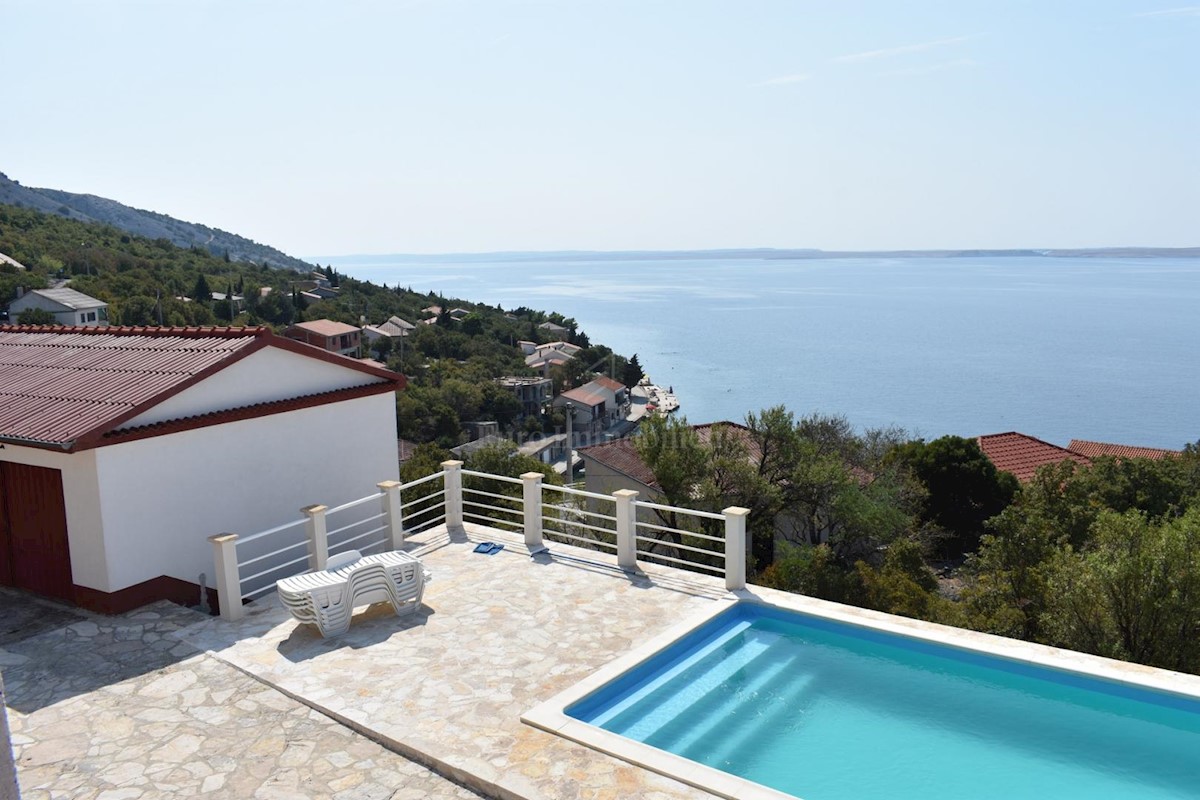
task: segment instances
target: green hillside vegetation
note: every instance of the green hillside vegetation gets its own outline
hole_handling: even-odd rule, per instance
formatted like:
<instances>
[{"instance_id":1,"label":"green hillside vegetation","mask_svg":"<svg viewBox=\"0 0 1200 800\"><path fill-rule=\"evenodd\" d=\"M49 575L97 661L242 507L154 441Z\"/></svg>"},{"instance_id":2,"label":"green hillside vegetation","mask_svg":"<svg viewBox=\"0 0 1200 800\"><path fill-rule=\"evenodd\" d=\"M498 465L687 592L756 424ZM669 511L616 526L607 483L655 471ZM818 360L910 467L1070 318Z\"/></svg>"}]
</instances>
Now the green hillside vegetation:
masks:
<instances>
[{"instance_id":1,"label":"green hillside vegetation","mask_svg":"<svg viewBox=\"0 0 1200 800\"><path fill-rule=\"evenodd\" d=\"M463 441L462 422L493 419L506 428L514 424L520 410L515 397L493 380L504 375L532 375L515 343L521 340L547 341L536 326L550 320L571 330L571 341L584 347L573 362L553 375L559 388L589 380L591 365L614 366L616 375L630 374L627 360L602 345L593 345L572 319L523 307L512 312L510 320L502 309L460 299L356 280L326 267L322 270L339 289L339 297L309 303L293 289L296 282L307 277L296 272L218 256L201 247L181 248L164 239L148 240L109 226L81 222L20 207L0 205L0 251L29 267L28 272L0 266L0 308L15 299L18 288L44 288L61 279L69 279L70 287L109 303L111 324L143 325L268 325L280 333L293 322L325 318L359 326L361 318L377 325L393 315L416 324L427 316L421 309L439 305L444 311L433 325L420 325L394 351L389 340L369 355L410 376L409 388L397 396L400 435L420 443L433 441L446 448ZM243 309L210 298L213 292L245 297ZM531 429L563 424L559 416L525 421ZM444 312L460 307L471 313L459 322Z\"/></svg>"},{"instance_id":2,"label":"green hillside vegetation","mask_svg":"<svg viewBox=\"0 0 1200 800\"><path fill-rule=\"evenodd\" d=\"M973 440L948 435L931 442L912 440L901 430L856 431L843 417L814 415L797 419L782 406L747 416L748 438L764 458L754 459L744 437L720 434L702 443L682 418L652 419L642 426L636 445L672 504L717 511L731 504L749 508L754 583L888 612L1171 669L1200 673L1200 442L1184 446L1181 456L1159 460L1099 458L1087 468L1070 462L1044 468L1026 485L995 469Z\"/></svg>"}]
</instances>

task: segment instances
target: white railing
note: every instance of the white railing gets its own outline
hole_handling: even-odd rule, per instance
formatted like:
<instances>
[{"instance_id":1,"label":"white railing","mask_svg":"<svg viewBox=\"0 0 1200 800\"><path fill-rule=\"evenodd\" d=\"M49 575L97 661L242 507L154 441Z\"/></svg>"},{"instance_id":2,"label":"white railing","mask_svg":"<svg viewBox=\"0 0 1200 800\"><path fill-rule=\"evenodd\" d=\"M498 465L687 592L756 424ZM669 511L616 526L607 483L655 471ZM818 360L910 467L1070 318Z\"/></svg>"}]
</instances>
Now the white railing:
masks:
<instances>
[{"instance_id":1,"label":"white railing","mask_svg":"<svg viewBox=\"0 0 1200 800\"><path fill-rule=\"evenodd\" d=\"M637 572L639 560L677 566L723 576L728 590L745 589L748 510L732 506L719 513L687 509L638 500L637 491L620 490L608 495L570 487L543 485L543 474L530 472L515 478L462 469L462 461L446 461L439 472L405 484L389 480L378 484L379 492L332 508L317 504L300 509L304 517L246 537L230 533L209 537L214 546L221 615L229 619L241 618L243 602L270 592L277 579L304 571L324 569L330 554L352 549L364 552L401 549L406 537L443 524L453 530L469 522L522 533L530 554L546 551L546 539L614 553L621 568Z\"/></svg>"},{"instance_id":2,"label":"white railing","mask_svg":"<svg viewBox=\"0 0 1200 800\"><path fill-rule=\"evenodd\" d=\"M377 485L380 492L330 508L318 503L301 509L302 517L247 536L227 533L209 537L214 547L217 587L221 615L229 620L243 616L243 603L274 591L276 580L306 571L324 569L330 555L352 549L367 553L401 549L407 537L447 522L446 488L453 483L451 475L457 462L447 462L442 471L405 484L388 480Z\"/></svg>"}]
</instances>

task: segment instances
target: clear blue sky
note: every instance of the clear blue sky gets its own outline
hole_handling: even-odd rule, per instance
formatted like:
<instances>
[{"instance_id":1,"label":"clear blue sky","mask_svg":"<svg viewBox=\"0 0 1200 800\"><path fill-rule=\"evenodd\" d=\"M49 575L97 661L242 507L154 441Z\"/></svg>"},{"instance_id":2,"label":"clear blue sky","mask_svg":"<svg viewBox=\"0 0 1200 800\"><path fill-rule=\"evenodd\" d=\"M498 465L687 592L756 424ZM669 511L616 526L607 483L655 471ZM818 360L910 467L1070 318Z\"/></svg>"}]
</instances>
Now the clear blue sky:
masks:
<instances>
[{"instance_id":1,"label":"clear blue sky","mask_svg":"<svg viewBox=\"0 0 1200 800\"><path fill-rule=\"evenodd\" d=\"M677 0L438 0L399 2L176 2L0 0L3 70L0 170L27 185L87 192L238 232L298 255L560 249L1043 247L1200 244L1200 7L1183 0L827 0Z\"/></svg>"}]
</instances>

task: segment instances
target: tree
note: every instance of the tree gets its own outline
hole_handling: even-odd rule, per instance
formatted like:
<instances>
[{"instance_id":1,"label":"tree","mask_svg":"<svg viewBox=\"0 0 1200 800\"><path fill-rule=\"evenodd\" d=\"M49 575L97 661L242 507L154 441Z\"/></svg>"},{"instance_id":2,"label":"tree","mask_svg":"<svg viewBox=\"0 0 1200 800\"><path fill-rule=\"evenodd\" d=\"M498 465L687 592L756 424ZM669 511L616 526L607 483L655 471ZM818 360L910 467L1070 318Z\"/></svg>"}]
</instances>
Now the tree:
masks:
<instances>
[{"instance_id":1,"label":"tree","mask_svg":"<svg viewBox=\"0 0 1200 800\"><path fill-rule=\"evenodd\" d=\"M192 291L192 301L208 305L211 301L211 290L207 281L203 273L199 273Z\"/></svg>"},{"instance_id":2,"label":"tree","mask_svg":"<svg viewBox=\"0 0 1200 800\"><path fill-rule=\"evenodd\" d=\"M631 356L623 371L621 379L627 388L631 389L636 386L644 374L643 370L638 359L638 355L636 353Z\"/></svg>"},{"instance_id":3,"label":"tree","mask_svg":"<svg viewBox=\"0 0 1200 800\"><path fill-rule=\"evenodd\" d=\"M50 312L44 309L38 308L29 308L20 312L17 319L17 323L21 325L57 325L58 323L54 315Z\"/></svg>"},{"instance_id":4,"label":"tree","mask_svg":"<svg viewBox=\"0 0 1200 800\"><path fill-rule=\"evenodd\" d=\"M976 440L955 436L945 436L928 443L917 439L895 448L894 457L908 466L927 492L921 511L920 522L933 524L946 534L937 542L940 557L956 559L976 550L984 530L984 522L999 513L1011 503L1019 487L1016 478L1009 473L999 471L980 449Z\"/></svg>"},{"instance_id":5,"label":"tree","mask_svg":"<svg viewBox=\"0 0 1200 800\"><path fill-rule=\"evenodd\" d=\"M1102 512L1094 526L1094 541L1079 552L1068 548L1055 559L1050 577L1051 601L1046 617L1046 629L1052 644L1175 670L1192 671L1200 669L1200 552L1200 509L1193 509L1182 517L1154 522L1144 512Z\"/></svg>"},{"instance_id":6,"label":"tree","mask_svg":"<svg viewBox=\"0 0 1200 800\"><path fill-rule=\"evenodd\" d=\"M154 298L144 295L136 295L121 302L116 309L117 315L122 325L133 325L144 326L157 324L157 303Z\"/></svg>"}]
</instances>

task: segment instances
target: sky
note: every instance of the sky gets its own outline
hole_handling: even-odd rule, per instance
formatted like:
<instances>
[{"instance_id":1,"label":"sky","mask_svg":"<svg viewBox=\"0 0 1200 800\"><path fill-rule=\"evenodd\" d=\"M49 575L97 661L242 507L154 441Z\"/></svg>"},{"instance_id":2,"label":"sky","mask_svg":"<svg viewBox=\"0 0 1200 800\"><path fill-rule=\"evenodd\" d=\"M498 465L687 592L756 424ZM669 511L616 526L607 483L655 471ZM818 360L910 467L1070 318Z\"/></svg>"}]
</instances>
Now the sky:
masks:
<instances>
[{"instance_id":1,"label":"sky","mask_svg":"<svg viewBox=\"0 0 1200 800\"><path fill-rule=\"evenodd\" d=\"M238 233L300 256L389 253L786 247L836 249L1200 246L1200 7L1183 0L595 0L410 0L406 2L203 0L0 0L5 81L0 98L0 170L23 184L90 193Z\"/></svg>"}]
</instances>

